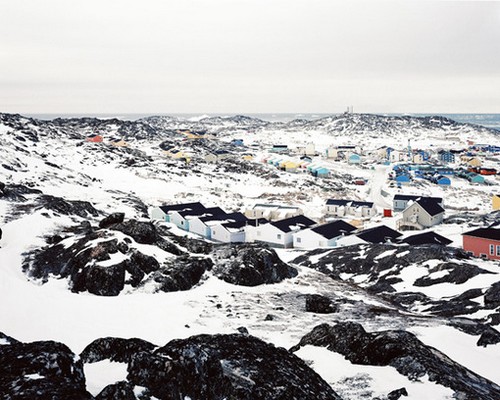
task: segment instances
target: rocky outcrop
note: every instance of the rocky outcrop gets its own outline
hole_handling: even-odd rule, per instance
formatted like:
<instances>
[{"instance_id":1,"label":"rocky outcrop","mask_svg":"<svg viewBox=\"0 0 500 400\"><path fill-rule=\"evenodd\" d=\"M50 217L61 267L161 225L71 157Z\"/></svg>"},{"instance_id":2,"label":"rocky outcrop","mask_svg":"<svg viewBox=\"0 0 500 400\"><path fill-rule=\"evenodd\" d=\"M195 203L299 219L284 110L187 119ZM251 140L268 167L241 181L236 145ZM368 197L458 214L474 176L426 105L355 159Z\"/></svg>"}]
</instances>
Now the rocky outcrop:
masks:
<instances>
[{"instance_id":1,"label":"rocky outcrop","mask_svg":"<svg viewBox=\"0 0 500 400\"><path fill-rule=\"evenodd\" d=\"M236 245L222 245L215 248L212 254L215 262L213 273L221 279L229 283L245 286L256 286L262 284L276 283L288 278L297 277L297 270L280 260L275 251L265 245L259 244L246 244Z\"/></svg>"},{"instance_id":2,"label":"rocky outcrop","mask_svg":"<svg viewBox=\"0 0 500 400\"><path fill-rule=\"evenodd\" d=\"M290 351L297 351L301 346L310 345L326 347L328 350L342 354L350 361L355 364L384 366L391 365L400 373L412 380L417 380L424 376L439 384L450 388L456 392L457 398L476 398L484 400L494 400L500 398L500 386L478 375L450 359L446 355L431 347L424 344L411 333L399 330L376 332L366 332L360 324L349 322L343 322L332 326L325 324L317 326L309 333L303 337L298 345L293 347Z\"/></svg>"},{"instance_id":3,"label":"rocky outcrop","mask_svg":"<svg viewBox=\"0 0 500 400\"><path fill-rule=\"evenodd\" d=\"M116 224L121 223L124 221L125 213L121 213L117 212L118 213L113 213L109 215L103 219L99 222L99 228L105 228L113 224Z\"/></svg>"},{"instance_id":4,"label":"rocky outcrop","mask_svg":"<svg viewBox=\"0 0 500 400\"><path fill-rule=\"evenodd\" d=\"M128 378L133 384L146 387L153 396L163 399L188 397L194 399L245 399L249 400L270 399L294 400L319 399L340 399L327 383L323 380L300 359L282 348L277 348L249 335L232 334L234 335L201 335L181 340L172 341L152 354L143 352L136 355L129 365L129 373Z\"/></svg>"},{"instance_id":5,"label":"rocky outcrop","mask_svg":"<svg viewBox=\"0 0 500 400\"><path fill-rule=\"evenodd\" d=\"M322 295L314 294L306 295L305 307L306 311L316 313L326 314L336 312L337 308L328 297Z\"/></svg>"},{"instance_id":6,"label":"rocky outcrop","mask_svg":"<svg viewBox=\"0 0 500 400\"><path fill-rule=\"evenodd\" d=\"M128 339L109 337L108 337L95 340L84 349L80 355L81 360L85 363L93 363L107 359L114 362L118 362L129 363L134 355L141 352L152 352L156 346L144 340L136 338Z\"/></svg>"},{"instance_id":7,"label":"rocky outcrop","mask_svg":"<svg viewBox=\"0 0 500 400\"><path fill-rule=\"evenodd\" d=\"M93 398L86 390L83 369L81 362L75 360L75 355L63 344L51 341L41 341L43 342L24 343L14 342L10 344L0 345L0 393L2 399L68 399L83 400Z\"/></svg>"},{"instance_id":8,"label":"rocky outcrop","mask_svg":"<svg viewBox=\"0 0 500 400\"><path fill-rule=\"evenodd\" d=\"M134 385L131 384L125 381L121 381L107 386L96 396L95 400L138 400L134 392Z\"/></svg>"}]
</instances>

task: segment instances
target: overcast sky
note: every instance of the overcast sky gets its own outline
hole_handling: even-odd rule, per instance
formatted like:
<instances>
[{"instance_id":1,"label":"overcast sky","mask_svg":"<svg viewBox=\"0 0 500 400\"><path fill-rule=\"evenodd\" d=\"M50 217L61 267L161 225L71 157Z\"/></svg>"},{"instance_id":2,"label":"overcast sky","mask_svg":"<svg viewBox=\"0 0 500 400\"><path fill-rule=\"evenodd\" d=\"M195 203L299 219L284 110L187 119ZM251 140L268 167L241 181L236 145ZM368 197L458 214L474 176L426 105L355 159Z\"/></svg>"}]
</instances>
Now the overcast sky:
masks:
<instances>
[{"instance_id":1,"label":"overcast sky","mask_svg":"<svg viewBox=\"0 0 500 400\"><path fill-rule=\"evenodd\" d=\"M228 113L318 112L339 113L351 104L357 112L486 112L500 112L500 2L467 1L291 0L70 0L2 0L0 4L0 112L40 113Z\"/></svg>"}]
</instances>

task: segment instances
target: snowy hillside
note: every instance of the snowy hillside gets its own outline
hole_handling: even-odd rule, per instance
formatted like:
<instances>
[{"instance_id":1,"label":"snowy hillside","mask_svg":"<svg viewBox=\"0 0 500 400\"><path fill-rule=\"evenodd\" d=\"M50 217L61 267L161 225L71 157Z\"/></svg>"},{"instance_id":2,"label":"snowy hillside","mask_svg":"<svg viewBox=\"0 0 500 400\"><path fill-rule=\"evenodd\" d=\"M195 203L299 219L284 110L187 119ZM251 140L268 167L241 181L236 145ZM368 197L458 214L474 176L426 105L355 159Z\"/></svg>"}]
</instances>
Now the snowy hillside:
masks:
<instances>
[{"instance_id":1,"label":"snowy hillside","mask_svg":"<svg viewBox=\"0 0 500 400\"><path fill-rule=\"evenodd\" d=\"M374 156L379 147L385 146L429 149L440 147L466 148L469 142L499 144L500 132L439 117L401 117L349 114L310 121L270 122L244 116L210 117L192 120L169 117L150 117L134 121L81 118L43 121L12 114L0 114L0 322L0 391L5 398L47 396L80 399L376 399L500 399L500 331L500 262L471 257L460 248L463 230L499 222L499 213L491 213L491 193L500 194L498 177L489 176L481 186L453 176L451 186L440 187L426 180L415 180L412 186L401 189L387 181L390 168ZM398 216L381 218L382 209L391 206L393 194L404 193L444 197L445 221L434 230L450 239L451 245L362 244L332 249L273 249L260 243L222 244L204 240L169 223L149 220L152 207L194 201L229 212L242 212L259 202L299 206L307 217L324 223L326 199L343 198L374 202L378 213L372 218L350 218L365 228L384 223L395 228ZM329 168L330 174L322 180L305 171L292 174L266 162L273 144L302 147L314 142L313 163ZM349 145L361 147L365 162L355 166L322 156L327 147ZM497 154L483 156L487 165L500 166ZM208 154L230 154L217 162L206 161ZM292 152L284 158L297 161L300 155ZM367 184L355 185L356 178L366 179ZM98 134L103 142L88 141Z\"/></svg>"}]
</instances>

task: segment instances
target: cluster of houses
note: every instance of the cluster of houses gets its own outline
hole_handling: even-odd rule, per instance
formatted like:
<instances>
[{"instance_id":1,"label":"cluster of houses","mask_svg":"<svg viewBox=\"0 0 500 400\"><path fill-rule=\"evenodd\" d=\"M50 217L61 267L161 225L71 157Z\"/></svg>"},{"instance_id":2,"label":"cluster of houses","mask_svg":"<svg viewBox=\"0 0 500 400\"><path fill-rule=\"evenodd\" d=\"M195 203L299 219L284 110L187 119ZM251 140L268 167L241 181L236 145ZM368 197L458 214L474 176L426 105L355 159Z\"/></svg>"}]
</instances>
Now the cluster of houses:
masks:
<instances>
[{"instance_id":1,"label":"cluster of houses","mask_svg":"<svg viewBox=\"0 0 500 400\"><path fill-rule=\"evenodd\" d=\"M278 154L276 155L270 155L262 159L262 163L274 166L280 170L292 173L300 173L298 172L309 173L315 177L322 178L330 176L330 170L321 163L313 163L311 158L306 155L302 156L298 159L293 159L287 156L278 155Z\"/></svg>"}]
</instances>

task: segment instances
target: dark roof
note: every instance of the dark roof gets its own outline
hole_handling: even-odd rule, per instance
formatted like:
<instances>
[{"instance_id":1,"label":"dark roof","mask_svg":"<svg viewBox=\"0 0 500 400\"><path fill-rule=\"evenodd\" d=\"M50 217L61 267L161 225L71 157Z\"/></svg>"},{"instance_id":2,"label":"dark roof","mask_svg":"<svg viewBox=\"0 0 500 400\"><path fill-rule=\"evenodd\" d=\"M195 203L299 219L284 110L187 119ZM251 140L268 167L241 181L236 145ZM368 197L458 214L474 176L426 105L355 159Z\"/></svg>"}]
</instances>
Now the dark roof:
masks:
<instances>
[{"instance_id":1,"label":"dark roof","mask_svg":"<svg viewBox=\"0 0 500 400\"><path fill-rule=\"evenodd\" d=\"M434 216L444 212L445 211L436 201L429 198L422 198L416 201L416 203L420 205L430 216Z\"/></svg>"},{"instance_id":2,"label":"dark roof","mask_svg":"<svg viewBox=\"0 0 500 400\"><path fill-rule=\"evenodd\" d=\"M196 210L205 210L205 207L199 202L193 202L191 203L185 203L181 204L169 205L160 206L159 208L166 214L171 211L175 211Z\"/></svg>"},{"instance_id":3,"label":"dark roof","mask_svg":"<svg viewBox=\"0 0 500 400\"><path fill-rule=\"evenodd\" d=\"M489 239L500 241L500 229L496 228L481 228L471 231L463 233L463 235Z\"/></svg>"},{"instance_id":4,"label":"dark roof","mask_svg":"<svg viewBox=\"0 0 500 400\"><path fill-rule=\"evenodd\" d=\"M318 226L319 227L312 228L312 232L313 231L319 234L327 239L331 239L340 236L344 233L349 233L357 229L356 227L341 220L338 220L333 222Z\"/></svg>"},{"instance_id":5,"label":"dark roof","mask_svg":"<svg viewBox=\"0 0 500 400\"><path fill-rule=\"evenodd\" d=\"M404 200L408 201L411 200L415 201L419 199L429 199L433 200L438 203L442 203L443 199L439 197L433 197L417 196L413 195L395 194L393 200Z\"/></svg>"},{"instance_id":6,"label":"dark roof","mask_svg":"<svg viewBox=\"0 0 500 400\"><path fill-rule=\"evenodd\" d=\"M217 150L216 149L215 154L220 155L226 154L230 154L227 150L223 150L223 149L221 150Z\"/></svg>"},{"instance_id":7,"label":"dark roof","mask_svg":"<svg viewBox=\"0 0 500 400\"><path fill-rule=\"evenodd\" d=\"M452 241L443 236L442 236L432 231L431 232L427 232L413 235L409 236L402 240L402 242L412 245L434 244L447 245L453 242Z\"/></svg>"},{"instance_id":8,"label":"dark roof","mask_svg":"<svg viewBox=\"0 0 500 400\"><path fill-rule=\"evenodd\" d=\"M248 219L247 221L247 225L254 226L256 226L269 223L269 222L267 219L263 218L260 218L256 219Z\"/></svg>"},{"instance_id":9,"label":"dark roof","mask_svg":"<svg viewBox=\"0 0 500 400\"><path fill-rule=\"evenodd\" d=\"M328 199L326 203L328 205L333 205L344 206L348 204L351 200L335 199Z\"/></svg>"},{"instance_id":10,"label":"dark roof","mask_svg":"<svg viewBox=\"0 0 500 400\"><path fill-rule=\"evenodd\" d=\"M363 206L369 207L373 207L374 202L368 202L356 201L352 201L352 202L351 206L354 207L365 207Z\"/></svg>"},{"instance_id":11,"label":"dark roof","mask_svg":"<svg viewBox=\"0 0 500 400\"><path fill-rule=\"evenodd\" d=\"M225 214L224 210L218 207L213 207L211 208L207 208L195 210L184 210L179 212L179 213L182 217L191 216L214 216L216 215Z\"/></svg>"},{"instance_id":12,"label":"dark roof","mask_svg":"<svg viewBox=\"0 0 500 400\"><path fill-rule=\"evenodd\" d=\"M244 214L243 214L239 212L231 213L227 213L223 212L223 213L201 217L200 220L204 222L211 221L225 221L229 222L246 221L247 219Z\"/></svg>"},{"instance_id":13,"label":"dark roof","mask_svg":"<svg viewBox=\"0 0 500 400\"><path fill-rule=\"evenodd\" d=\"M368 242L373 243L385 243L388 239L392 241L402 235L402 234L384 225L383 225L367 229L360 232L355 235Z\"/></svg>"},{"instance_id":14,"label":"dark roof","mask_svg":"<svg viewBox=\"0 0 500 400\"><path fill-rule=\"evenodd\" d=\"M302 215L301 215L270 223L274 226L280 230L286 233L292 231L291 227L298 226L302 228L307 228L317 223L316 222Z\"/></svg>"}]
</instances>

